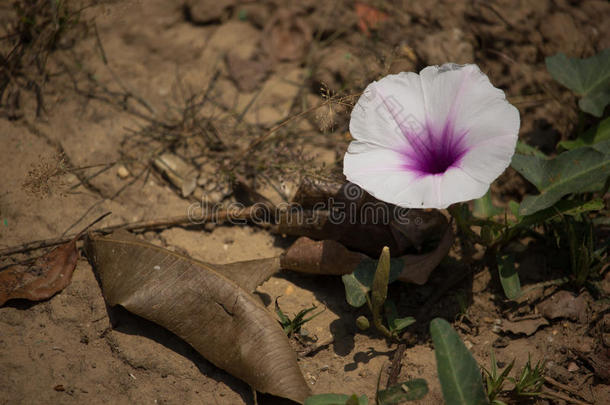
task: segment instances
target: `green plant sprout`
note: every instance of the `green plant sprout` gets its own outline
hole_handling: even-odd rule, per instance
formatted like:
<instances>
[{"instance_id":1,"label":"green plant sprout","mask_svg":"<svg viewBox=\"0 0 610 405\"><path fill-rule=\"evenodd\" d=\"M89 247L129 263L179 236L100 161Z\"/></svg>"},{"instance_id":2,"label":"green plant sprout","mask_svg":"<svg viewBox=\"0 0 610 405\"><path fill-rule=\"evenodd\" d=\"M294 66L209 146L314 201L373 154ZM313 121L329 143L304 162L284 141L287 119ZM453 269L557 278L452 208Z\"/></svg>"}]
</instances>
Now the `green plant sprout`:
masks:
<instances>
[{"instance_id":1,"label":"green plant sprout","mask_svg":"<svg viewBox=\"0 0 610 405\"><path fill-rule=\"evenodd\" d=\"M546 361L538 361L532 369L531 356L528 355L528 360L517 379L513 378L507 378L516 385L513 390L515 395L520 396L537 396L541 394L541 389L545 381L544 377Z\"/></svg>"},{"instance_id":2,"label":"green plant sprout","mask_svg":"<svg viewBox=\"0 0 610 405\"><path fill-rule=\"evenodd\" d=\"M504 383L506 380L514 365L515 359L499 374L498 366L496 361L495 354L492 349L490 354L491 362L490 370L483 368L483 371L485 375L485 379L487 395L489 400L492 405L507 405L502 401L495 398L502 392Z\"/></svg>"},{"instance_id":3,"label":"green plant sprout","mask_svg":"<svg viewBox=\"0 0 610 405\"><path fill-rule=\"evenodd\" d=\"M507 396L516 397L534 397L542 394L541 390L545 380L544 376L545 370L545 362L539 361L532 369L531 356L528 354L528 360L519 374L518 378L508 376L514 367L515 359L500 373L499 372L494 352L492 350L490 354L491 363L490 370L483 368L488 399L492 405L507 405L496 397L503 393ZM514 387L508 390L503 389L505 381L510 381Z\"/></svg>"},{"instance_id":4,"label":"green plant sprout","mask_svg":"<svg viewBox=\"0 0 610 405\"><path fill-rule=\"evenodd\" d=\"M541 388L545 381L545 362L539 360L533 368L530 356L517 378L508 376L514 367L515 360L508 364L500 374L494 352L490 352L491 365L489 370L482 368L485 385L484 387L480 368L458 335L448 322L440 318L435 318L430 325L430 330L434 346L437 363L437 370L444 398L448 405L469 405L480 404L507 405L497 397L502 394L514 397L534 397L542 394ZM510 381L514 386L509 390L504 389L505 381Z\"/></svg>"},{"instance_id":5,"label":"green plant sprout","mask_svg":"<svg viewBox=\"0 0 610 405\"><path fill-rule=\"evenodd\" d=\"M275 301L275 309L277 314L279 318L279 322L283 329L286 334L290 337L296 333L300 333L301 327L308 322L322 313L325 309L322 310L306 318L305 316L316 309L317 309L317 306L313 305L309 308L304 309L300 311L291 319L282 311L279 305L278 301L280 297L277 297Z\"/></svg>"},{"instance_id":6,"label":"green plant sprout","mask_svg":"<svg viewBox=\"0 0 610 405\"><path fill-rule=\"evenodd\" d=\"M390 252L387 246L382 250L373 279L372 288L370 292L365 292L366 302L372 314L373 324L378 331L388 338L393 339L398 339L399 334L407 327L414 323L415 319L412 317L399 318L395 304L391 301L387 301L387 295L388 285L390 281ZM364 316L359 316L356 321L358 328L365 331L370 325L369 320ZM387 327L383 322L384 314L387 322Z\"/></svg>"}]
</instances>

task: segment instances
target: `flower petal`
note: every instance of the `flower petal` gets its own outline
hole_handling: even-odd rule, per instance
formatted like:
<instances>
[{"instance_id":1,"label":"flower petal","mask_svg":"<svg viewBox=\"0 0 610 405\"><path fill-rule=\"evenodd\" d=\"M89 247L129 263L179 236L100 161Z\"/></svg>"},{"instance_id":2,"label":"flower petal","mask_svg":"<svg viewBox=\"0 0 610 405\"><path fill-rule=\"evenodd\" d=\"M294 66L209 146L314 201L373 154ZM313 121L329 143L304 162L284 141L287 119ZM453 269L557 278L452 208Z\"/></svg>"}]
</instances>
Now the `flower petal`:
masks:
<instances>
[{"instance_id":1,"label":"flower petal","mask_svg":"<svg viewBox=\"0 0 610 405\"><path fill-rule=\"evenodd\" d=\"M471 64L465 65L445 64L441 66L430 66L424 69L420 73L423 94L428 123L435 132L439 132L448 121L456 129L455 133L460 133L463 129L467 129L480 111L485 109L492 103L499 100L506 100L503 91L494 87L476 65Z\"/></svg>"},{"instance_id":2,"label":"flower petal","mask_svg":"<svg viewBox=\"0 0 610 405\"><path fill-rule=\"evenodd\" d=\"M417 174L406 171L403 167L403 156L399 153L390 149L381 148L362 142L355 141L350 144L347 152L344 157L344 173L348 181L358 185L365 190L378 199L388 202L392 202L396 201L395 196L398 192L409 187L411 183L417 179Z\"/></svg>"},{"instance_id":3,"label":"flower petal","mask_svg":"<svg viewBox=\"0 0 610 405\"><path fill-rule=\"evenodd\" d=\"M463 65L447 64L423 69L419 76L413 73L391 75L369 85L355 107L350 122L350 130L356 141L352 142L344 159L344 173L349 180L357 184L377 198L403 207L424 208L445 208L453 203L479 198L486 192L491 182L503 172L510 163L516 144L520 122L518 110L508 103L502 91L494 87L476 65Z\"/></svg>"},{"instance_id":4,"label":"flower petal","mask_svg":"<svg viewBox=\"0 0 610 405\"><path fill-rule=\"evenodd\" d=\"M489 183L484 181L480 181L471 177L467 172L459 168L451 168L444 173L441 177L440 184L439 203L437 208L445 208L454 203L480 198L486 193L489 187Z\"/></svg>"},{"instance_id":5,"label":"flower petal","mask_svg":"<svg viewBox=\"0 0 610 405\"><path fill-rule=\"evenodd\" d=\"M520 124L520 119L518 110L503 99L490 104L486 111L481 111L473 120L464 140L464 144L468 151L461 159L459 166L473 178L490 183L496 179L510 164L516 146Z\"/></svg>"},{"instance_id":6,"label":"flower petal","mask_svg":"<svg viewBox=\"0 0 610 405\"><path fill-rule=\"evenodd\" d=\"M351 178L361 178L372 174L378 176L382 173L395 172L404 172L402 168L404 159L400 153L391 149L377 147L368 143L357 141L353 141L349 146L347 152L344 157L344 172L350 182L358 183Z\"/></svg>"},{"instance_id":7,"label":"flower petal","mask_svg":"<svg viewBox=\"0 0 610 405\"><path fill-rule=\"evenodd\" d=\"M350 123L350 133L355 140L393 149L409 147L409 143L403 132L406 127L416 131L421 129L425 122L425 113L422 101L421 82L418 74L404 72L394 75L390 75L368 85L352 111Z\"/></svg>"},{"instance_id":8,"label":"flower petal","mask_svg":"<svg viewBox=\"0 0 610 405\"><path fill-rule=\"evenodd\" d=\"M462 170L458 168L452 168L442 174L421 176L414 178L389 176L384 182L386 201L405 208L428 208L443 209L454 203L478 198L484 195L490 184L475 180Z\"/></svg>"},{"instance_id":9,"label":"flower petal","mask_svg":"<svg viewBox=\"0 0 610 405\"><path fill-rule=\"evenodd\" d=\"M437 130L445 124L453 128L453 134L465 134L461 143L466 152L461 158L458 166L475 180L490 183L502 173L509 165L515 149L520 124L519 111L507 101L503 91L494 87L486 75L482 73L476 65L463 65L447 64L440 66L427 67L420 72L425 100L428 124Z\"/></svg>"}]
</instances>

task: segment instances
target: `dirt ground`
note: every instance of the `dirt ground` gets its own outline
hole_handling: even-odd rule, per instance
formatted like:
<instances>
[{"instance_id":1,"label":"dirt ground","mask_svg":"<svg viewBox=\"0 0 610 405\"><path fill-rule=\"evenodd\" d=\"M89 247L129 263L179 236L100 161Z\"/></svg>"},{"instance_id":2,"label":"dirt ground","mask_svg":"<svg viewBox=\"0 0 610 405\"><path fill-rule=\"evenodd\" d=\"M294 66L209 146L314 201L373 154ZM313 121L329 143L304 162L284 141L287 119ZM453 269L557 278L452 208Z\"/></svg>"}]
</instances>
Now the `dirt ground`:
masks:
<instances>
[{"instance_id":1,"label":"dirt ground","mask_svg":"<svg viewBox=\"0 0 610 405\"><path fill-rule=\"evenodd\" d=\"M382 75L446 62L477 63L521 112L521 139L550 153L558 141L569 137L577 120L574 97L552 81L544 67L544 57L560 52L583 58L610 46L610 5L604 1L434 1L370 2L388 18L364 30L352 1L206 1L126 0L102 2L82 12L80 25L48 57L49 76L43 91L45 109L37 114L35 92L22 90L18 108L0 117L0 248L75 232L104 212L113 211L99 226L184 215L193 202L150 167L152 159L167 150L196 165L201 189L211 201L233 201L220 166L275 125L324 100L325 91L352 95ZM254 404L250 387L209 363L184 342L160 327L120 309L108 310L88 260L81 256L69 287L48 300L37 303L16 300L0 308L0 404ZM425 377L431 390L421 404L443 403L427 326L435 315L451 320L480 364L488 367L492 348L502 366L515 358L518 369L528 360L547 360L547 375L572 391L550 388L591 404L610 403L610 386L593 363L608 361L599 354L610 331L608 306L583 291L572 291L585 305L578 317L546 320L537 307L557 293L557 287L535 290L513 304L503 301L501 286L488 268L462 262L457 268L471 274L436 300L429 301L454 271L460 259L443 263L424 286L392 284L391 291L401 314L421 315L409 334L399 381ZM374 331L360 332L355 325L356 316L366 313L348 306L340 277L313 277L289 273L272 277L257 289L271 312L278 295L283 310L291 315L314 304L327 310L305 325L309 337L324 345L298 360L303 374L314 393L360 393L374 399L379 373L386 374L396 347ZM251 163L236 168L272 201L292 192L298 174L339 169L349 138L347 131L348 115L338 106L292 120L267 141L249 151ZM175 227L141 234L142 238L211 263L224 263L278 255L294 241L255 226L221 225L204 229ZM557 278L568 264L554 263L542 248L529 249L518 269L524 285ZM531 187L510 169L491 186L498 205L522 197ZM70 170L36 187L23 187L40 163L56 168L60 159ZM15 16L9 7L0 6L0 22L4 27ZM32 253L1 258L0 266L27 259ZM280 399L258 395L258 404L281 403ZM535 322L535 331L528 331L520 321ZM561 400L537 399L533 403L568 403ZM610 278L607 274L604 293L610 293ZM212 126L198 132L200 123Z\"/></svg>"}]
</instances>

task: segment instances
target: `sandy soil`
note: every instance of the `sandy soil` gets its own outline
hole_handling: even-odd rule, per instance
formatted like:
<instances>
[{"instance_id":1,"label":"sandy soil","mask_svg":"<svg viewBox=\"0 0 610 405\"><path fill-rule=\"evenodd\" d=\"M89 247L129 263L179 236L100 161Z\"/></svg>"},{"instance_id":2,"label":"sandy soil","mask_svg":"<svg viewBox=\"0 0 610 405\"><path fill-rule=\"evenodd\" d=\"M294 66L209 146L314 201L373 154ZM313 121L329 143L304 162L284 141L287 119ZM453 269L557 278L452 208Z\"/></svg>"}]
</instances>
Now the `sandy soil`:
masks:
<instances>
[{"instance_id":1,"label":"sandy soil","mask_svg":"<svg viewBox=\"0 0 610 405\"><path fill-rule=\"evenodd\" d=\"M45 112L37 117L33 93L23 91L19 118L0 118L0 248L77 231L104 211L113 212L101 225L185 215L192 201L150 167L151 158L166 149L198 163L204 191L211 198L232 200L221 192L225 180L217 164L287 117L321 101L320 85L345 93L361 91L364 84L388 72L419 69L428 64L477 62L522 112L521 138L547 152L569 135L577 114L573 96L552 82L544 67L544 57L561 51L574 56L588 56L610 45L608 2L596 1L478 2L463 1L379 3L391 17L367 38L360 29L352 2L294 2L289 6L274 6L275 2L191 1L188 13L180 2L127 0L102 3L83 12L82 21L94 21L108 64L104 63L93 29L51 54L48 68L57 73L45 86ZM81 256L69 287L45 302L12 301L0 309L0 404L253 404L251 388L206 361L183 341L160 327L121 310L107 308L89 262ZM588 309L582 318L552 320L530 335L500 331L511 321L538 316L536 307L556 290L536 290L514 305L504 302L498 282L486 268L477 268L461 283L427 308L410 334L399 380L426 378L431 390L421 404L439 404L442 400L427 324L435 315L451 319L480 364L487 366L492 347L502 365L514 359L520 368L528 359L547 359L548 375L568 387L590 403L610 403L610 388L585 359L593 355L610 327L607 308L582 291ZM328 345L298 361L314 393L336 392L365 394L373 399L379 373L386 375L396 346L373 331L358 332L354 320L365 310L355 310L346 303L340 278L286 274L270 278L257 290L271 312L278 295L284 312L293 314L314 304L327 309L305 326L309 336ZM294 241L245 224L198 229L174 227L141 235L145 239L211 263L224 263L278 255ZM291 160L314 168L338 169L347 144L347 115L339 115L330 131L320 131L329 113L292 121L278 141L254 152L268 179L278 178L274 160L292 174L302 169L288 169ZM215 124L226 149L216 154L187 127L159 129L137 114L173 122L191 95L207 94L210 100L199 113ZM402 314L417 314L455 269L448 263L437 269L426 286L391 285ZM101 166L65 174L51 182L50 193L23 187L30 171L42 162L54 165L60 154L69 167ZM550 265L544 251L533 251L519 268L524 283L546 280L562 270ZM510 170L491 187L500 205L530 190L525 181ZM287 21L295 23L289 47L272 31ZM255 185L271 199L277 199L269 180ZM26 259L28 254L2 258L2 265ZM279 399L258 395L259 404L282 403ZM292 177L283 178L284 192L294 186ZM163 133L180 137L159 140ZM540 399L536 403L565 403ZM3 22L11 19L7 9Z\"/></svg>"}]
</instances>

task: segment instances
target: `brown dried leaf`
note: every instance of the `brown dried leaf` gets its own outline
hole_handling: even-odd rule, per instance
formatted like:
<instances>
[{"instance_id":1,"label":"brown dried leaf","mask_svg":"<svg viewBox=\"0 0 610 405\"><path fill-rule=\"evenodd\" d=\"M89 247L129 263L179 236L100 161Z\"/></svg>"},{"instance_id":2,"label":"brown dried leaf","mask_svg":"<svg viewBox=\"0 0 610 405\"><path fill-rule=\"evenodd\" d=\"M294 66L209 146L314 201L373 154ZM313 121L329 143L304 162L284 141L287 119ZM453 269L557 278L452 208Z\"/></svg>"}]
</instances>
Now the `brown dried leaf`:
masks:
<instances>
[{"instance_id":1,"label":"brown dried leaf","mask_svg":"<svg viewBox=\"0 0 610 405\"><path fill-rule=\"evenodd\" d=\"M418 255L406 255L401 257L404 262L403 270L398 278L401 281L422 285L426 283L431 273L447 255L453 243L454 237L452 228L448 226L443 236L435 249L430 252Z\"/></svg>"},{"instance_id":2,"label":"brown dried leaf","mask_svg":"<svg viewBox=\"0 0 610 405\"><path fill-rule=\"evenodd\" d=\"M76 239L61 245L39 258L31 266L17 265L11 266L4 270L0 271L0 306L10 299L27 299L33 301L39 301L49 298L69 285L78 259L78 253L76 247Z\"/></svg>"},{"instance_id":3,"label":"brown dried leaf","mask_svg":"<svg viewBox=\"0 0 610 405\"><path fill-rule=\"evenodd\" d=\"M85 244L87 255L95 268L101 282L103 295L110 306L120 305L135 314L159 324L181 337L212 363L246 382L259 391L290 399L302 403L309 394L309 390L297 363L296 356L279 324L266 309L250 292L256 282L267 277L277 269L277 261L241 263L242 271L238 272L239 264L215 266L194 260L123 235L117 235L110 237L89 235Z\"/></svg>"},{"instance_id":4,"label":"brown dried leaf","mask_svg":"<svg viewBox=\"0 0 610 405\"><path fill-rule=\"evenodd\" d=\"M307 237L319 240L335 240L350 249L362 252L377 259L384 246L388 246L393 257L399 257L437 241L445 235L449 225L445 217L437 210L403 209L376 199L354 184L340 180L322 180L305 178L300 184L293 201L304 209L281 212L272 231L282 234Z\"/></svg>"},{"instance_id":5,"label":"brown dried leaf","mask_svg":"<svg viewBox=\"0 0 610 405\"><path fill-rule=\"evenodd\" d=\"M281 257L280 265L283 269L312 274L337 275L350 274L357 268L361 261L372 259L363 254L351 251L338 242L331 240L315 241L306 237L300 237ZM431 273L447 254L453 242L453 233L451 227L448 227L438 246L433 251L418 255L405 255L400 257L404 265L400 274L398 280L422 285L427 281Z\"/></svg>"},{"instance_id":6,"label":"brown dried leaf","mask_svg":"<svg viewBox=\"0 0 610 405\"><path fill-rule=\"evenodd\" d=\"M549 325L549 323L546 319L541 317L536 319L529 319L518 321L512 321L504 320L502 323L502 330L505 332L509 332L516 335L524 334L529 336L535 333L540 327Z\"/></svg>"},{"instance_id":7,"label":"brown dried leaf","mask_svg":"<svg viewBox=\"0 0 610 405\"><path fill-rule=\"evenodd\" d=\"M327 275L340 275L352 273L362 260L369 259L366 255L359 253L350 251L338 242L331 240L315 241L306 237L300 237L281 257L281 267L284 269L310 274Z\"/></svg>"},{"instance_id":8,"label":"brown dried leaf","mask_svg":"<svg viewBox=\"0 0 610 405\"><path fill-rule=\"evenodd\" d=\"M572 320L584 322L587 316L587 303L582 295L576 297L568 291L562 290L552 296L538 305L538 310L544 317L548 319L567 318Z\"/></svg>"}]
</instances>

